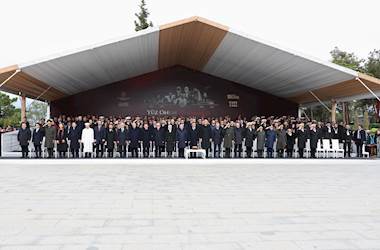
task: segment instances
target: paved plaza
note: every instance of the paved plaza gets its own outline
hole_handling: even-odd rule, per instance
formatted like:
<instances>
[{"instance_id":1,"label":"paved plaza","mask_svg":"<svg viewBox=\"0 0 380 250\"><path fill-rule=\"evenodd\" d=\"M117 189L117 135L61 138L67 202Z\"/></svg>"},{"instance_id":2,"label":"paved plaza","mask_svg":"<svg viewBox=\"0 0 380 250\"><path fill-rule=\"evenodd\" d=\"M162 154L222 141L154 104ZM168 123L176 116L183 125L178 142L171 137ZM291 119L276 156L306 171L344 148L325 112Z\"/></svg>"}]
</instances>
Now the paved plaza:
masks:
<instances>
[{"instance_id":1,"label":"paved plaza","mask_svg":"<svg viewBox=\"0 0 380 250\"><path fill-rule=\"evenodd\" d=\"M179 249L220 250L250 249L265 250L351 250L355 249L380 250L380 161L371 160L190 160L151 160L0 160L0 250L64 250L68 249L101 250Z\"/></svg>"}]
</instances>

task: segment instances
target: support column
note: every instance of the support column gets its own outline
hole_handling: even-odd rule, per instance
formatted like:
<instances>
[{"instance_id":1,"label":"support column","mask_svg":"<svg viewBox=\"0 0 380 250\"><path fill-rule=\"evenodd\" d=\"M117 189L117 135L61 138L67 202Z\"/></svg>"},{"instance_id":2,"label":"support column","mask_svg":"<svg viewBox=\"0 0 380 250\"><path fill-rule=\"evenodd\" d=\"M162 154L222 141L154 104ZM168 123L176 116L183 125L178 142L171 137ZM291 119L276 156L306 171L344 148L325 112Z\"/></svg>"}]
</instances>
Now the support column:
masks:
<instances>
[{"instance_id":1,"label":"support column","mask_svg":"<svg viewBox=\"0 0 380 250\"><path fill-rule=\"evenodd\" d=\"M336 112L337 104L336 100L331 100L331 106L332 104L331 113L331 122L334 123L336 122Z\"/></svg>"},{"instance_id":2,"label":"support column","mask_svg":"<svg viewBox=\"0 0 380 250\"><path fill-rule=\"evenodd\" d=\"M47 102L47 107L46 120L50 119L50 102Z\"/></svg>"},{"instance_id":3,"label":"support column","mask_svg":"<svg viewBox=\"0 0 380 250\"><path fill-rule=\"evenodd\" d=\"M27 120L26 119L26 98L25 94L21 94L21 121Z\"/></svg>"},{"instance_id":4,"label":"support column","mask_svg":"<svg viewBox=\"0 0 380 250\"><path fill-rule=\"evenodd\" d=\"M298 106L298 118L301 119L302 117L302 110L301 106Z\"/></svg>"}]
</instances>

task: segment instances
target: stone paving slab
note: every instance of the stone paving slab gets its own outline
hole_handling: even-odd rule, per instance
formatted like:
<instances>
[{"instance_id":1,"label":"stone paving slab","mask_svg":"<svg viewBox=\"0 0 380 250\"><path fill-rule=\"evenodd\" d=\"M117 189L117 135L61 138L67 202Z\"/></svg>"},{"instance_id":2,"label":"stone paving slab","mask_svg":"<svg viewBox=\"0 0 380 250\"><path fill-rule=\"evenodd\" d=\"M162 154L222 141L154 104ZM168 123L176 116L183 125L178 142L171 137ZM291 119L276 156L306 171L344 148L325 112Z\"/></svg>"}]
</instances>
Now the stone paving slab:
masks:
<instances>
[{"instance_id":1,"label":"stone paving slab","mask_svg":"<svg viewBox=\"0 0 380 250\"><path fill-rule=\"evenodd\" d=\"M173 249L190 250L216 249L299 250L380 250L380 160L221 160L162 160L0 160L0 250L64 250L68 249L105 250Z\"/></svg>"}]
</instances>

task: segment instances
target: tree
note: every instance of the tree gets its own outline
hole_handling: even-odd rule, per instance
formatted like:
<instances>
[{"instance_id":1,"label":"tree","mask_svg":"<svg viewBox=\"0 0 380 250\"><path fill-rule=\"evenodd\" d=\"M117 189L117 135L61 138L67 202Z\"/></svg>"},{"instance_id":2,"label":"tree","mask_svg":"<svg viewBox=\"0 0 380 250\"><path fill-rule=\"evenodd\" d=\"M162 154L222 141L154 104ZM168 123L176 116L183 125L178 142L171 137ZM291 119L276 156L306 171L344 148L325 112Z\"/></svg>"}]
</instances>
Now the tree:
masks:
<instances>
[{"instance_id":1,"label":"tree","mask_svg":"<svg viewBox=\"0 0 380 250\"><path fill-rule=\"evenodd\" d=\"M150 21L148 21L148 17L150 14L147 9L146 5L145 0L141 0L141 4L139 5L140 11L139 13L135 13L135 15L138 19L136 22L136 20L134 21L135 25L135 31L138 31L143 30L149 27L152 27L153 25L154 24Z\"/></svg>"},{"instance_id":2,"label":"tree","mask_svg":"<svg viewBox=\"0 0 380 250\"><path fill-rule=\"evenodd\" d=\"M20 122L21 118L21 110L16 108L13 104L17 101L17 98L12 98L8 95L0 92L0 125L1 127L12 126L18 126Z\"/></svg>"},{"instance_id":3,"label":"tree","mask_svg":"<svg viewBox=\"0 0 380 250\"><path fill-rule=\"evenodd\" d=\"M366 63L365 62L366 73L375 77L380 78L380 50L372 50L374 51L370 52L369 56Z\"/></svg>"},{"instance_id":4,"label":"tree","mask_svg":"<svg viewBox=\"0 0 380 250\"><path fill-rule=\"evenodd\" d=\"M28 108L27 113L27 117L30 124L34 124L38 122L41 119L46 117L47 112L48 104L43 102L37 101L36 100L32 102Z\"/></svg>"},{"instance_id":5,"label":"tree","mask_svg":"<svg viewBox=\"0 0 380 250\"><path fill-rule=\"evenodd\" d=\"M332 62L339 65L346 67L359 72L365 73L365 70L363 66L365 61L366 60L360 59L353 53L349 53L341 50L337 47L335 47L330 53L332 58Z\"/></svg>"}]
</instances>

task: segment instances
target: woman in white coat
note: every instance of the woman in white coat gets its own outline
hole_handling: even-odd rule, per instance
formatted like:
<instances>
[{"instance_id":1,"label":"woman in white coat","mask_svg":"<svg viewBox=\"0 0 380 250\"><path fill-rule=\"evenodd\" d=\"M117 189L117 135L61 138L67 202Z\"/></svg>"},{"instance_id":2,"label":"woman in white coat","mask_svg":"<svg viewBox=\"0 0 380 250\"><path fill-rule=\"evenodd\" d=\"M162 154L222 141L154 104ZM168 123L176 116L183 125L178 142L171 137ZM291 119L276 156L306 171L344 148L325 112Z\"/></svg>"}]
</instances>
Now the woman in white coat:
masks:
<instances>
[{"instance_id":1,"label":"woman in white coat","mask_svg":"<svg viewBox=\"0 0 380 250\"><path fill-rule=\"evenodd\" d=\"M93 152L93 145L95 140L94 137L94 130L91 128L89 123L85 123L85 127L82 132L81 141L83 144L83 151L85 155L85 158L91 158L91 156Z\"/></svg>"}]
</instances>

